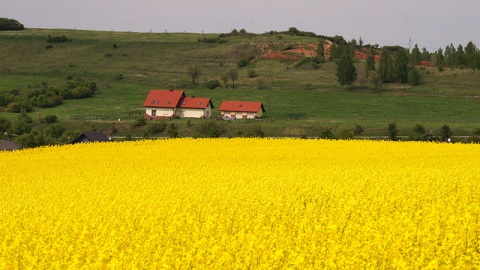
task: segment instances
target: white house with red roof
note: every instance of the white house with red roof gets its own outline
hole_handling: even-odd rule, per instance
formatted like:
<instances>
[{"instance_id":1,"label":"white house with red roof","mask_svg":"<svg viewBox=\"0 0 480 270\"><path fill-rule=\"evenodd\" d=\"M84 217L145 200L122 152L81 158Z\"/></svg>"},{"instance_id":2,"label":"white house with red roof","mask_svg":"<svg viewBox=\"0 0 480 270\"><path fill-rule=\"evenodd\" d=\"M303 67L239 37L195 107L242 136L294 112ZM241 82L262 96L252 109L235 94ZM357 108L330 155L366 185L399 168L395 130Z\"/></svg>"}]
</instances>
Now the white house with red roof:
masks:
<instances>
[{"instance_id":1,"label":"white house with red roof","mask_svg":"<svg viewBox=\"0 0 480 270\"><path fill-rule=\"evenodd\" d=\"M148 120L165 118L178 117L182 118L186 117L199 118L210 118L213 104L210 98L187 97L183 90L172 90L151 90L145 100L143 105L146 110L146 117Z\"/></svg>"},{"instance_id":2,"label":"white house with red roof","mask_svg":"<svg viewBox=\"0 0 480 270\"><path fill-rule=\"evenodd\" d=\"M201 98L193 96L191 97L183 97L180 101L178 107L178 116L181 118L210 118L212 113L212 109L214 108L213 104L210 98Z\"/></svg>"},{"instance_id":3,"label":"white house with red roof","mask_svg":"<svg viewBox=\"0 0 480 270\"><path fill-rule=\"evenodd\" d=\"M265 112L264 106L262 102L257 102L237 101L223 100L219 108L220 113L222 118L246 119L251 119L258 118L263 116Z\"/></svg>"}]
</instances>

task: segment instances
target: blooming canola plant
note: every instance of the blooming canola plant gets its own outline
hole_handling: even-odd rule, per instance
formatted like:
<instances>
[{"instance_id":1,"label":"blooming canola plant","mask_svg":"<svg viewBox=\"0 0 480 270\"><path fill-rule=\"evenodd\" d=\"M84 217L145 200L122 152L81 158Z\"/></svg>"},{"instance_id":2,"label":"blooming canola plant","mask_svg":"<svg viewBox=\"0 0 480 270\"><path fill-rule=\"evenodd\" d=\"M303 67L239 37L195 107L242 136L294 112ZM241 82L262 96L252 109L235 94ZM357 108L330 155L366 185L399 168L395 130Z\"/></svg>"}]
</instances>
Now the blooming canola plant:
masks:
<instances>
[{"instance_id":1,"label":"blooming canola plant","mask_svg":"<svg viewBox=\"0 0 480 270\"><path fill-rule=\"evenodd\" d=\"M0 269L80 269L148 268L261 269L287 268L298 269L334 268L351 269L376 268L447 268L470 269L480 265L480 185L480 145L413 142L308 140L292 139L179 139L128 142L98 143L45 147L0 153L0 234Z\"/></svg>"}]
</instances>

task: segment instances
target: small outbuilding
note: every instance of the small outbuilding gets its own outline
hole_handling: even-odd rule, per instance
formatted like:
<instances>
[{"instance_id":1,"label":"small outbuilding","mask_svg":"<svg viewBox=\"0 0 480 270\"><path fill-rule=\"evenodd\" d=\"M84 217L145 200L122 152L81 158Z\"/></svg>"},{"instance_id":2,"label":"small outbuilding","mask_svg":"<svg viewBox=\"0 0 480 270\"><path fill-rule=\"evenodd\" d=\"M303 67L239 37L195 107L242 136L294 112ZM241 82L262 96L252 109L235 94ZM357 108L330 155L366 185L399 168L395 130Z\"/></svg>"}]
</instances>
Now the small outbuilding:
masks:
<instances>
[{"instance_id":1,"label":"small outbuilding","mask_svg":"<svg viewBox=\"0 0 480 270\"><path fill-rule=\"evenodd\" d=\"M112 141L111 138L100 132L89 132L87 133L83 133L77 138L70 143L73 144L80 143L99 142L108 142Z\"/></svg>"},{"instance_id":2,"label":"small outbuilding","mask_svg":"<svg viewBox=\"0 0 480 270\"><path fill-rule=\"evenodd\" d=\"M6 140L0 140L0 151L10 151L17 150L22 148L21 145L18 144L14 142Z\"/></svg>"},{"instance_id":3,"label":"small outbuilding","mask_svg":"<svg viewBox=\"0 0 480 270\"><path fill-rule=\"evenodd\" d=\"M233 101L227 100L223 100L219 108L220 113L222 118L235 119L252 119L262 117L266 111L262 102Z\"/></svg>"}]
</instances>

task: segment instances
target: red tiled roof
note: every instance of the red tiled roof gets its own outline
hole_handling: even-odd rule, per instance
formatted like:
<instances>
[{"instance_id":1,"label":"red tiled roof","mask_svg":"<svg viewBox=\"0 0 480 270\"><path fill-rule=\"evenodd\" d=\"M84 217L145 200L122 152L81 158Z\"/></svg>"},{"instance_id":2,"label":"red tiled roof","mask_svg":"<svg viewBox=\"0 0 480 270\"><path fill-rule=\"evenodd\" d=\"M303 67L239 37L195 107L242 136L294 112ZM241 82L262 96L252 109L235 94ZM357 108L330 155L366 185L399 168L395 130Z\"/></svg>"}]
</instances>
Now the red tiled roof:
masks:
<instances>
[{"instance_id":1,"label":"red tiled roof","mask_svg":"<svg viewBox=\"0 0 480 270\"><path fill-rule=\"evenodd\" d=\"M147 97L144 102L143 106L146 107L155 107L170 108L176 108L179 102L182 97L185 97L185 94L183 90L150 90L150 91Z\"/></svg>"},{"instance_id":2,"label":"red tiled roof","mask_svg":"<svg viewBox=\"0 0 480 270\"><path fill-rule=\"evenodd\" d=\"M178 107L179 108L192 108L203 109L207 108L208 104L210 104L210 107L214 109L213 104L210 98L187 97L182 97L180 101Z\"/></svg>"},{"instance_id":3,"label":"red tiled roof","mask_svg":"<svg viewBox=\"0 0 480 270\"><path fill-rule=\"evenodd\" d=\"M256 112L260 111L260 109L264 112L266 111L265 110L262 102L255 102L237 101L233 101L223 100L219 108L219 111L243 112Z\"/></svg>"}]
</instances>

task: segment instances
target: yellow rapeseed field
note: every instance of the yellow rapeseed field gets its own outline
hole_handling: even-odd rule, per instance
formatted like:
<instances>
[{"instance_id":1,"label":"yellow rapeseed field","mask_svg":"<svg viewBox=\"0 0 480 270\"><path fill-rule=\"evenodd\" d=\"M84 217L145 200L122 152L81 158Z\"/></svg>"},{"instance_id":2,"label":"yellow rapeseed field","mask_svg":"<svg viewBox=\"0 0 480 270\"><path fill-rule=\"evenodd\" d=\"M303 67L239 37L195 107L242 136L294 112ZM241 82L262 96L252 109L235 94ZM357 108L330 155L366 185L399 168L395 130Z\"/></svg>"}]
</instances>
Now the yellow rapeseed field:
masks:
<instances>
[{"instance_id":1,"label":"yellow rapeseed field","mask_svg":"<svg viewBox=\"0 0 480 270\"><path fill-rule=\"evenodd\" d=\"M327 269L443 269L474 269L480 266L480 145L408 142L304 140L296 139L169 139L151 141L85 144L57 146L0 153L0 269Z\"/></svg>"}]
</instances>

